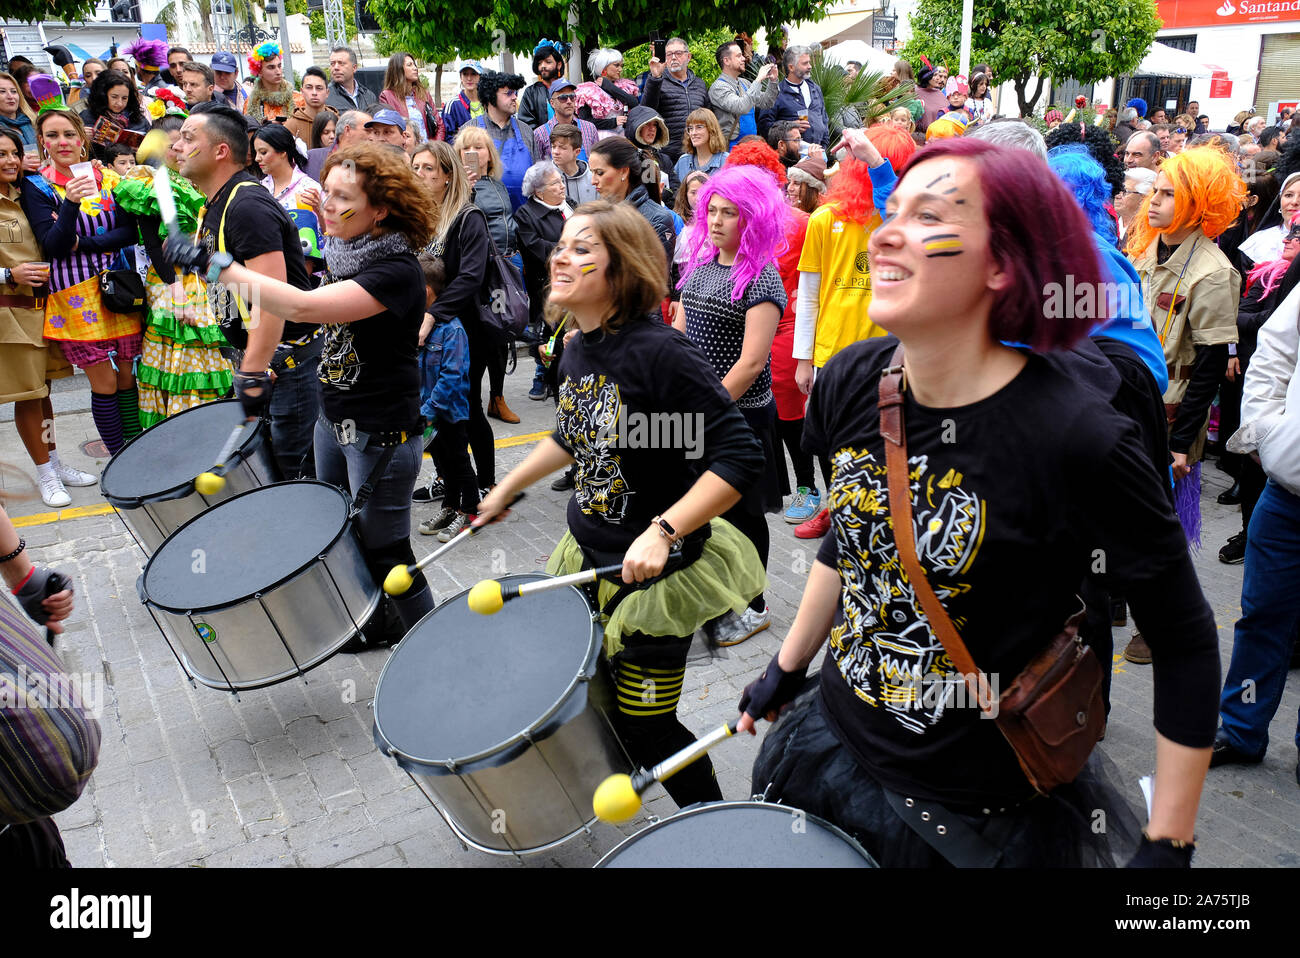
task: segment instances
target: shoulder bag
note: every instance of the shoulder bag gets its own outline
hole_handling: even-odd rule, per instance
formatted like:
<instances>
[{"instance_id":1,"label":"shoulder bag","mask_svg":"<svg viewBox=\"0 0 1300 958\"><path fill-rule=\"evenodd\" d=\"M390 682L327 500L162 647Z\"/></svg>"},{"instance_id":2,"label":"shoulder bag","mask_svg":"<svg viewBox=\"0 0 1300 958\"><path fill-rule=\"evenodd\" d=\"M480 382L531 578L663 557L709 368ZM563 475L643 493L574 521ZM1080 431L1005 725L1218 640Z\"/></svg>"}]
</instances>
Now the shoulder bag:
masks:
<instances>
[{"instance_id":1,"label":"shoulder bag","mask_svg":"<svg viewBox=\"0 0 1300 958\"><path fill-rule=\"evenodd\" d=\"M897 551L930 625L984 713L991 714L1019 760L1020 767L1035 790L1044 795L1077 777L1104 730L1105 714L1102 692L1103 673L1097 657L1077 633L1085 614L1082 608L1068 619L1064 627L1006 688L995 705L983 673L978 670L941 602L930 585L916 555L902 402L904 349L900 343L879 382L880 431L885 444L889 503Z\"/></svg>"},{"instance_id":2,"label":"shoulder bag","mask_svg":"<svg viewBox=\"0 0 1300 958\"><path fill-rule=\"evenodd\" d=\"M478 318L482 325L503 343L511 343L523 335L529 321L529 300L520 271L507 257L498 251L489 228L486 213L474 206L483 216L491 251L486 264L481 297L478 303Z\"/></svg>"}]
</instances>

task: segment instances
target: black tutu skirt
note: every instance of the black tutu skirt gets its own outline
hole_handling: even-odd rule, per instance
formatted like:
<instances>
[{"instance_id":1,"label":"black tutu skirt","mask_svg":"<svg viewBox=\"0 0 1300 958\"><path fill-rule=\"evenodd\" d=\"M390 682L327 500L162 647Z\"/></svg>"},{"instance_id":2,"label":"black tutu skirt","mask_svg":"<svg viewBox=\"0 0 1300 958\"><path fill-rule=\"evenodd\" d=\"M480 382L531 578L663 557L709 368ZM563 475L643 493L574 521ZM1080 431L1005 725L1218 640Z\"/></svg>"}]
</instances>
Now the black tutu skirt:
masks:
<instances>
[{"instance_id":1,"label":"black tutu skirt","mask_svg":"<svg viewBox=\"0 0 1300 958\"><path fill-rule=\"evenodd\" d=\"M762 474L743 496L739 505L752 515L782 512L784 506L783 497L790 493L789 478L780 444L776 432L776 405L774 399L765 406L756 408L741 408L740 410L761 446L764 464Z\"/></svg>"},{"instance_id":2,"label":"black tutu skirt","mask_svg":"<svg viewBox=\"0 0 1300 958\"><path fill-rule=\"evenodd\" d=\"M893 811L879 782L841 744L825 718L819 687L801 696L766 735L753 768L753 793L827 819L854 837L882 867L945 868L953 866ZM1114 765L1096 750L1077 780L998 815L953 813L1002 853L996 867L1113 867L1125 865L1137 848L1142 831L1135 809L1126 802L1118 789Z\"/></svg>"}]
</instances>

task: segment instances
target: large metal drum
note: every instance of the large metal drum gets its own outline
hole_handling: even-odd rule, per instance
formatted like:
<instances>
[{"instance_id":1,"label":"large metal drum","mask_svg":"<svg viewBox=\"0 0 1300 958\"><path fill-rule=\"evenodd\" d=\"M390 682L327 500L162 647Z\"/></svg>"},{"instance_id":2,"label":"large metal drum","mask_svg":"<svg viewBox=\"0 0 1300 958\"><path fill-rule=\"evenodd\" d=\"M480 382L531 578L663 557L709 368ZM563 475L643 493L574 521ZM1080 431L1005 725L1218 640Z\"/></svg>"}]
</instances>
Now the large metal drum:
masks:
<instances>
[{"instance_id":1,"label":"large metal drum","mask_svg":"<svg viewBox=\"0 0 1300 958\"><path fill-rule=\"evenodd\" d=\"M858 843L836 826L796 808L765 802L718 802L692 806L639 832L609 852L595 867L636 868L852 868L877 867L876 863Z\"/></svg>"},{"instance_id":2,"label":"large metal drum","mask_svg":"<svg viewBox=\"0 0 1300 958\"><path fill-rule=\"evenodd\" d=\"M207 686L235 691L273 684L302 673L329 658L353 636L376 609L382 595L366 565L350 514L351 499L336 487L317 481L292 481L250 490L220 503L180 527L155 551L138 583L140 595L188 674Z\"/></svg>"},{"instance_id":3,"label":"large metal drum","mask_svg":"<svg viewBox=\"0 0 1300 958\"><path fill-rule=\"evenodd\" d=\"M215 495L203 496L194 489L195 477L212 468L215 459L236 425L245 419L238 400L222 400L191 408L161 421L131 441L114 456L100 476L101 494L112 504L145 552L151 555L174 530L214 505L245 491L278 481L279 475L268 445L266 426L260 422L251 424L230 462L223 490Z\"/></svg>"},{"instance_id":4,"label":"large metal drum","mask_svg":"<svg viewBox=\"0 0 1300 958\"><path fill-rule=\"evenodd\" d=\"M595 818L591 796L609 774L630 771L630 765L606 715L613 706L612 688L598 664L602 636L583 595L575 588L553 590L506 604L500 612L486 617L470 610L463 592L424 617L396 648L380 676L374 702L376 744L406 770L462 841L484 852L502 854L540 852L584 831ZM531 581L545 576L516 574L501 581Z\"/></svg>"}]
</instances>

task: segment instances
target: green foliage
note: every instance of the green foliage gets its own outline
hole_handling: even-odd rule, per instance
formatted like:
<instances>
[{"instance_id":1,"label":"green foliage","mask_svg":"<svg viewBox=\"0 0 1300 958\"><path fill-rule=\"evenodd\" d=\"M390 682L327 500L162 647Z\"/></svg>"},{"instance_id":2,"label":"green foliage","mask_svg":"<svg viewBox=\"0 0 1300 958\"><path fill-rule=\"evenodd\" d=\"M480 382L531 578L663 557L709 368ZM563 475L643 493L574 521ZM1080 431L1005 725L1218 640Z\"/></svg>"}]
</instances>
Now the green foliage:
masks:
<instances>
[{"instance_id":1,"label":"green foliage","mask_svg":"<svg viewBox=\"0 0 1300 958\"><path fill-rule=\"evenodd\" d=\"M886 74L863 70L850 82L845 68L817 54L812 60L811 80L821 88L830 122L830 136L832 141L838 139L846 122L856 126L867 127L881 119L893 109L913 99L915 89L909 82L889 90L885 89Z\"/></svg>"},{"instance_id":2,"label":"green foliage","mask_svg":"<svg viewBox=\"0 0 1300 958\"><path fill-rule=\"evenodd\" d=\"M31 23L48 20L61 20L68 23L78 20L86 20L92 17L97 7L95 0L6 0L3 14L6 19Z\"/></svg>"},{"instance_id":3,"label":"green foliage","mask_svg":"<svg viewBox=\"0 0 1300 958\"><path fill-rule=\"evenodd\" d=\"M734 38L735 30L720 28L693 34L687 38L691 58L689 68L709 86L719 74L715 53L719 45ZM651 47L648 42L624 51L624 76L633 79L648 69L651 55Z\"/></svg>"},{"instance_id":4,"label":"green foliage","mask_svg":"<svg viewBox=\"0 0 1300 958\"><path fill-rule=\"evenodd\" d=\"M505 49L500 44L494 49L493 28L479 6L460 0L369 0L368 9L383 28L383 33L376 37L376 47L381 54L388 54L399 49L408 51L420 61L431 63L449 63L460 57L471 58L484 57Z\"/></svg>"},{"instance_id":5,"label":"green foliage","mask_svg":"<svg viewBox=\"0 0 1300 958\"><path fill-rule=\"evenodd\" d=\"M1162 25L1152 0L984 0L976 6L972 34L972 63L988 62L996 81L1009 79L1014 83L1021 114L1028 115L1051 77L1090 83L1131 71L1139 64ZM957 70L961 23L961 0L921 0L911 19L912 38L902 52L916 66L924 53L934 62Z\"/></svg>"},{"instance_id":6,"label":"green foliage","mask_svg":"<svg viewBox=\"0 0 1300 958\"><path fill-rule=\"evenodd\" d=\"M325 17L323 9L309 10L307 4L307 0L286 0L286 14L305 14L309 16L309 25L310 35L313 41L326 39ZM343 7L345 30L345 42L355 46L354 41L357 35L357 27L355 17L355 5L349 0L344 0Z\"/></svg>"}]
</instances>

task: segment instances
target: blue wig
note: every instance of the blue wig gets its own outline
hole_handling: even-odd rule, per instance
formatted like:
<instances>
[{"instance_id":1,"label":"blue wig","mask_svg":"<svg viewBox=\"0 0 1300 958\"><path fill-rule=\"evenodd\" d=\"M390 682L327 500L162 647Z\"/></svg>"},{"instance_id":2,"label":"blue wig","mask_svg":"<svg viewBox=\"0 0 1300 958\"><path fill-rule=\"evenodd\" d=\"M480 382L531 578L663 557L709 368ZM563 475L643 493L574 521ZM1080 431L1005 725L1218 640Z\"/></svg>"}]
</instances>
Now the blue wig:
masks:
<instances>
[{"instance_id":1,"label":"blue wig","mask_svg":"<svg viewBox=\"0 0 1300 958\"><path fill-rule=\"evenodd\" d=\"M1070 144L1052 148L1048 153L1048 165L1071 191L1096 232L1113 243L1116 238L1116 225L1114 217L1108 206L1112 199L1111 192L1104 169L1088 152L1085 146L1078 144Z\"/></svg>"}]
</instances>

